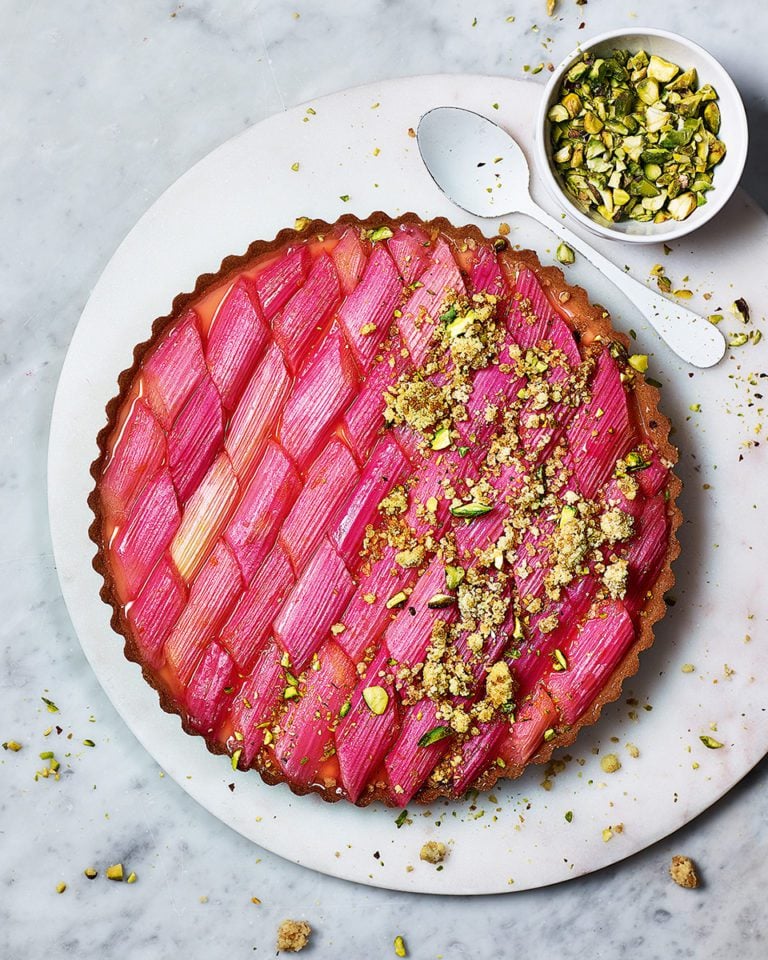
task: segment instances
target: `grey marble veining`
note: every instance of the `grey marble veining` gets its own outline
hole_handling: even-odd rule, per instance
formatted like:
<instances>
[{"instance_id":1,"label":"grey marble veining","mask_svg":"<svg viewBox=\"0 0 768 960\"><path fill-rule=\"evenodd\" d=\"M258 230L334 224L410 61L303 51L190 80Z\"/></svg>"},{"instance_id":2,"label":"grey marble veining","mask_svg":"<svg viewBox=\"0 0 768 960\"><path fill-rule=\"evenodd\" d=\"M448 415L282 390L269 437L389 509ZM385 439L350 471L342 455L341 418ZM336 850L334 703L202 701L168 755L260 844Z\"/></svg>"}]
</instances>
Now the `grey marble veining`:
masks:
<instances>
[{"instance_id":1,"label":"grey marble veining","mask_svg":"<svg viewBox=\"0 0 768 960\"><path fill-rule=\"evenodd\" d=\"M522 65L559 60L582 35L643 22L686 33L712 51L733 74L745 98L754 142L744 186L768 207L766 170L768 66L762 53L768 9L749 0L679 4L560 0L555 19L545 17L543 0L475 3L360 0L356 3L207 2L110 4L44 1L4 5L0 45L0 232L0 401L0 507L6 543L0 559L1 630L0 741L18 739L25 749L0 755L0 957L6 960L67 957L272 956L276 926L286 916L306 917L316 929L310 957L392 957L392 939L402 932L413 958L591 957L676 958L764 957L768 932L762 893L768 877L768 766L764 762L712 810L668 840L608 870L557 887L507 896L447 899L391 893L318 876L266 853L218 823L157 768L108 703L79 648L58 590L47 529L45 475L47 431L58 371L87 294L119 242L150 203L188 167L222 141L278 109L333 90L386 77L449 71L523 76ZM679 890L666 875L670 855L685 851L699 861L705 882L699 891ZM81 871L119 861L139 876L134 886L86 879ZM62 765L60 781L32 779L44 750L54 750ZM49 714L41 696L55 700L61 712Z\"/></svg>"}]
</instances>

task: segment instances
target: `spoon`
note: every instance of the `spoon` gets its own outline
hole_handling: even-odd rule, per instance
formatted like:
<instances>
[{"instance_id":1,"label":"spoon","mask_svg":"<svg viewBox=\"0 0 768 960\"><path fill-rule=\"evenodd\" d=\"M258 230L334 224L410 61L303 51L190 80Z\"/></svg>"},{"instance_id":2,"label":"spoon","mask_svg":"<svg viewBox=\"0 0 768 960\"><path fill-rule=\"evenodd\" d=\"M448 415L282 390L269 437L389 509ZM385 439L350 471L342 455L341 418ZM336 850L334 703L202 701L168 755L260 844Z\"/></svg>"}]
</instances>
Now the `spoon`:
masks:
<instances>
[{"instance_id":1,"label":"spoon","mask_svg":"<svg viewBox=\"0 0 768 960\"><path fill-rule=\"evenodd\" d=\"M666 299L626 273L536 204L530 195L529 184L530 176L527 161L517 142L494 122L474 112L459 107L437 107L422 115L417 132L418 145L424 164L437 185L453 203L476 217L498 217L517 212L532 217L581 254L620 289L636 306L672 350L687 363L703 368L714 366L723 358L726 345L722 334L703 317Z\"/></svg>"}]
</instances>

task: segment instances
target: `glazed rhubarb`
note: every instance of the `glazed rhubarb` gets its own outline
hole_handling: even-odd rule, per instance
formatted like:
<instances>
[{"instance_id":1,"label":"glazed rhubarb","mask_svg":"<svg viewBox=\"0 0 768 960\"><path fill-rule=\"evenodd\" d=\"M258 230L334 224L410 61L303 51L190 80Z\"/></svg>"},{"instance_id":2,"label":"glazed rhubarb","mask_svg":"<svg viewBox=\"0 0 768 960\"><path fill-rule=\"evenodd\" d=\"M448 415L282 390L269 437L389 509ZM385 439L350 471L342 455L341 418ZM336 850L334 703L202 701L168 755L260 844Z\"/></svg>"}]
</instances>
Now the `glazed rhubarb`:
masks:
<instances>
[{"instance_id":1,"label":"glazed rhubarb","mask_svg":"<svg viewBox=\"0 0 768 960\"><path fill-rule=\"evenodd\" d=\"M486 239L474 228L375 215L363 223L349 216L333 226L315 221L227 260L161 319L120 380L120 394L110 404L94 472L92 534L115 629L168 710L236 768L257 770L266 781L363 805L375 800L398 806L490 787L500 777L516 777L530 762L543 762L618 695L664 610L680 519L668 422L658 410L658 392L629 361L626 338L612 331L607 314L529 252L512 250L503 238Z\"/></svg>"}]
</instances>

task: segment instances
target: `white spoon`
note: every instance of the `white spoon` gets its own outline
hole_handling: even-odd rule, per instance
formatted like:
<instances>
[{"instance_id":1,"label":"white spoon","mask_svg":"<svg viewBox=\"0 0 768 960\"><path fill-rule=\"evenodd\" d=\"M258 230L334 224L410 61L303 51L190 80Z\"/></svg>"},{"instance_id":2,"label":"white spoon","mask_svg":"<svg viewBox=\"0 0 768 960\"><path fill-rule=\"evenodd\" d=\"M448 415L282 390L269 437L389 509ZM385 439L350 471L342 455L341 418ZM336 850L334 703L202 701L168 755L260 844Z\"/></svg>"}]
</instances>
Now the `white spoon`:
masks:
<instances>
[{"instance_id":1,"label":"white spoon","mask_svg":"<svg viewBox=\"0 0 768 960\"><path fill-rule=\"evenodd\" d=\"M626 273L538 206L529 193L529 169L525 156L516 141L493 121L473 112L459 107L438 107L427 112L420 120L417 136L421 156L434 181L453 203L475 216L495 218L517 212L532 217L581 254L617 286L636 306L672 350L686 362L701 368L713 366L724 356L726 345L722 334L703 317L666 299Z\"/></svg>"}]
</instances>

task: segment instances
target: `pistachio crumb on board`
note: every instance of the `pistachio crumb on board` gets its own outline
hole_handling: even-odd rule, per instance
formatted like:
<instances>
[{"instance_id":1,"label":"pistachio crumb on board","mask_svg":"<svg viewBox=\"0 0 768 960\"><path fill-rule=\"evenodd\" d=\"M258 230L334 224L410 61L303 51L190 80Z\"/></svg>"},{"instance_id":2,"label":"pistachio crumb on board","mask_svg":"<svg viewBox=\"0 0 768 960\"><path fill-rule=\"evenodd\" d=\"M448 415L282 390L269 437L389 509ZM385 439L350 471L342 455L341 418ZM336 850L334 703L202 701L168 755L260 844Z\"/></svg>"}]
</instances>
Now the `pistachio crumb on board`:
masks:
<instances>
[{"instance_id":1,"label":"pistachio crumb on board","mask_svg":"<svg viewBox=\"0 0 768 960\"><path fill-rule=\"evenodd\" d=\"M421 848L419 856L421 860L433 864L440 864L446 859L447 853L447 849L445 844L439 841L431 841L426 842Z\"/></svg>"},{"instance_id":2,"label":"pistachio crumb on board","mask_svg":"<svg viewBox=\"0 0 768 960\"><path fill-rule=\"evenodd\" d=\"M298 952L304 949L308 944L312 929L309 923L303 920L299 921L288 919L282 922L278 928L277 943L277 951Z\"/></svg>"},{"instance_id":3,"label":"pistachio crumb on board","mask_svg":"<svg viewBox=\"0 0 768 960\"><path fill-rule=\"evenodd\" d=\"M621 767L621 763L618 757L615 753L610 753L603 756L600 761L601 769L606 773L616 773Z\"/></svg>"},{"instance_id":4,"label":"pistachio crumb on board","mask_svg":"<svg viewBox=\"0 0 768 960\"><path fill-rule=\"evenodd\" d=\"M676 884L684 888L691 889L698 887L699 883L699 878L696 871L694 862L689 857L682 855L676 855L672 857L669 869L670 875Z\"/></svg>"}]
</instances>

